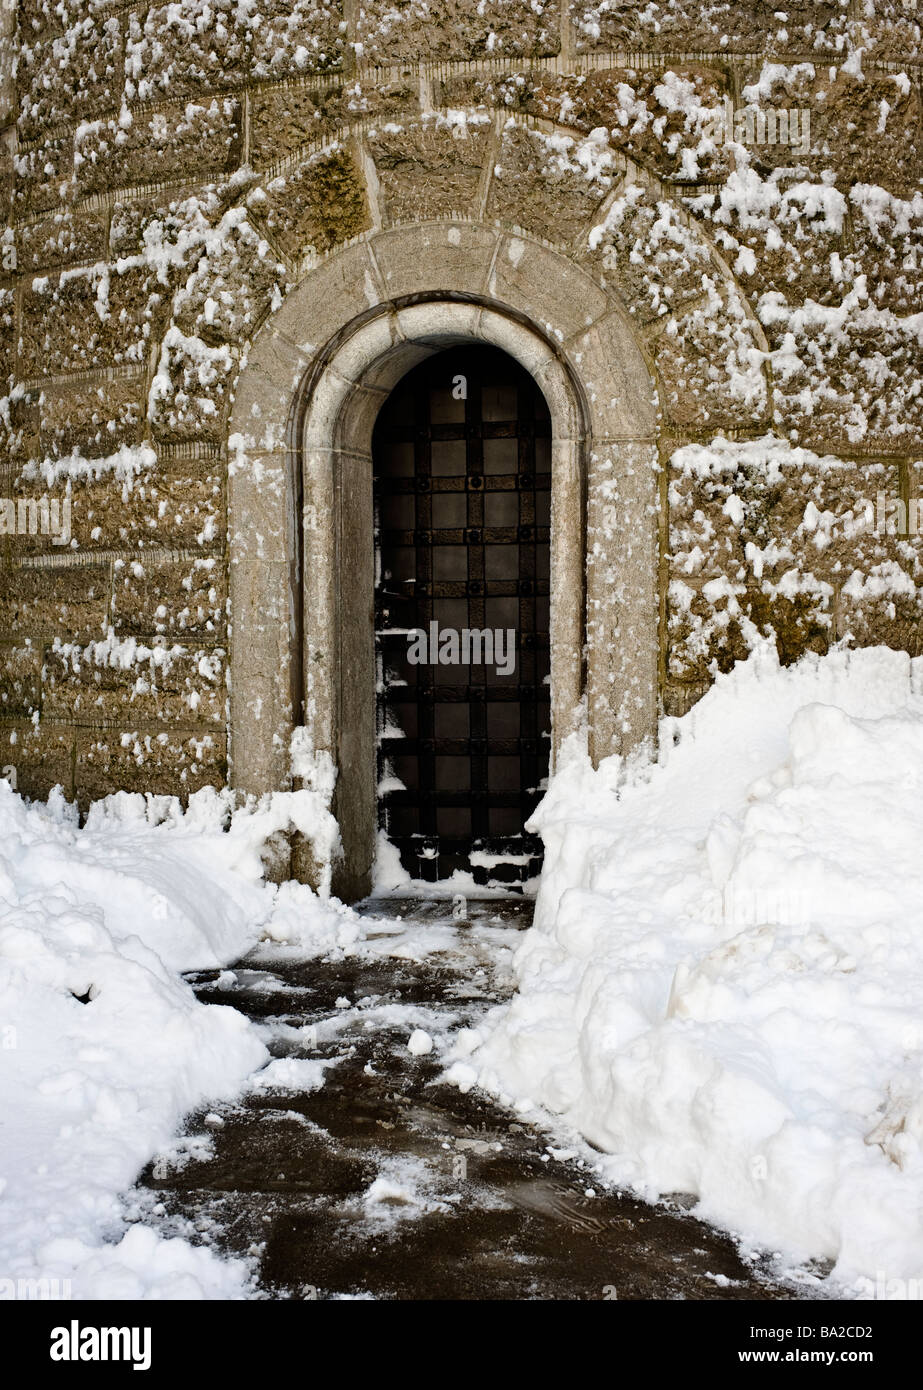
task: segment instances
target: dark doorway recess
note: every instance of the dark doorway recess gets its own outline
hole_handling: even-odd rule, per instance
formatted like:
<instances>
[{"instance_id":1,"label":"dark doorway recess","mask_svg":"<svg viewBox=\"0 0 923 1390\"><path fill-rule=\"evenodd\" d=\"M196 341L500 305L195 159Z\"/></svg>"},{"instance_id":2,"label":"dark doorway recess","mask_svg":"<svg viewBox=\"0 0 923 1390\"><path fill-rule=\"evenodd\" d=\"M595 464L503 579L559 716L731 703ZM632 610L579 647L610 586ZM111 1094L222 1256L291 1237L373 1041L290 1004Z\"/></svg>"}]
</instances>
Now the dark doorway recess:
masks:
<instances>
[{"instance_id":1,"label":"dark doorway recess","mask_svg":"<svg viewBox=\"0 0 923 1390\"><path fill-rule=\"evenodd\" d=\"M478 885L505 884L515 890L539 871L541 843L522 828L545 788L550 750L549 577L551 426L547 404L533 379L509 356L492 348L474 347L440 352L411 371L392 392L376 423L373 446L377 538L376 640L379 669L378 724L379 820L413 878L437 881L468 868Z\"/></svg>"}]
</instances>

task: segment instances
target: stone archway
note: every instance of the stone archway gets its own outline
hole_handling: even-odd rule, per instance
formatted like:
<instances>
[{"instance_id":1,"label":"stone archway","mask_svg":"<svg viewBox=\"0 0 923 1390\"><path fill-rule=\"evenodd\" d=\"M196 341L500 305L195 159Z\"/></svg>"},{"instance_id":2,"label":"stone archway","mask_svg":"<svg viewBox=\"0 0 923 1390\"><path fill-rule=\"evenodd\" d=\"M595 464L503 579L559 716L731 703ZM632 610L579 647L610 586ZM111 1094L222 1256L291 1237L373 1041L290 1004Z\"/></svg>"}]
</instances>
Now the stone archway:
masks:
<instances>
[{"instance_id":1,"label":"stone archway","mask_svg":"<svg viewBox=\"0 0 923 1390\"><path fill-rule=\"evenodd\" d=\"M621 308L584 270L542 244L473 223L436 223L371 236L332 257L304 279L256 338L236 393L230 440L232 781L246 791L261 792L291 786L289 744L292 728L303 722L311 750L330 754L338 768L334 807L344 848L335 886L344 897L367 892L376 832L371 439L377 412L398 380L424 357L452 345L481 342L503 349L533 376L546 398L552 418L551 661L553 749L572 730L587 694L591 751L595 759L635 746L655 730L658 650L658 495L654 394L648 370Z\"/></svg>"}]
</instances>

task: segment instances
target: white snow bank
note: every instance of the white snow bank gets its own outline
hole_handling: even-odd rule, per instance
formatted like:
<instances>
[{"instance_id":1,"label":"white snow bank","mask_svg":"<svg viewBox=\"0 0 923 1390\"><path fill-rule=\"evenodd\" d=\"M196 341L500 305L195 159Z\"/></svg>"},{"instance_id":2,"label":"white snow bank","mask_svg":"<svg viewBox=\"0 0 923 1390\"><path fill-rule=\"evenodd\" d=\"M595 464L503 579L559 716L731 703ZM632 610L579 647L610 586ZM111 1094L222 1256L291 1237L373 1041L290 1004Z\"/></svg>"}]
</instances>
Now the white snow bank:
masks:
<instances>
[{"instance_id":1,"label":"white snow bank","mask_svg":"<svg viewBox=\"0 0 923 1390\"><path fill-rule=\"evenodd\" d=\"M766 646L715 686L686 717L662 724L659 765L628 770L614 757L594 771L574 746L534 818L546 842L546 857L535 920L516 957L520 992L483 1033L456 1049L458 1079L558 1113L609 1154L607 1174L653 1197L673 1191L697 1194L699 1215L796 1261L814 1257L835 1260L834 1280L868 1294L867 1280L919 1278L923 1268L923 662L884 648L811 657L785 671Z\"/></svg>"},{"instance_id":2,"label":"white snow bank","mask_svg":"<svg viewBox=\"0 0 923 1390\"><path fill-rule=\"evenodd\" d=\"M138 1226L127 1226L120 1197L154 1153L168 1145L184 1115L205 1101L233 1097L268 1056L256 1029L235 1009L201 1005L177 971L220 966L238 958L261 937L307 941L315 951L341 949L362 935L352 914L295 883L276 887L261 881L263 847L270 836L289 827L324 833L329 815L318 793L304 791L267 798L231 814L230 798L207 790L193 796L185 814L174 799L120 794L92 807L84 829L58 793L43 804L27 804L0 780L0 1280L45 1280L51 1296L82 1298L239 1298L247 1290L248 1266ZM284 1062L260 1072L263 1085L280 1084Z\"/></svg>"}]
</instances>

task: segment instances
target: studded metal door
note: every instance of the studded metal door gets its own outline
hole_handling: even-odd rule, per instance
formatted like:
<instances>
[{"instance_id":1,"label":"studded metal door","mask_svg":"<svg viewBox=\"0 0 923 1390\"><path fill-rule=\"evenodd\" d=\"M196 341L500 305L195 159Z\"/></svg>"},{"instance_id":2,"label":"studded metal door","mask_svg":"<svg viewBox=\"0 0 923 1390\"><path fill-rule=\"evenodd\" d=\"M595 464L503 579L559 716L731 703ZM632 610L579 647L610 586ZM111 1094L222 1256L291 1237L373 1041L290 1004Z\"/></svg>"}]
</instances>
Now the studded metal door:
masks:
<instances>
[{"instance_id":1,"label":"studded metal door","mask_svg":"<svg viewBox=\"0 0 923 1390\"><path fill-rule=\"evenodd\" d=\"M522 885L540 867L540 842L522 829L545 787L550 747L549 626L550 420L546 403L532 378L504 353L487 347L441 352L408 374L392 393L377 422L373 443L377 535L376 633L379 667L379 820L413 878L446 879L456 869L470 870L478 884Z\"/></svg>"}]
</instances>

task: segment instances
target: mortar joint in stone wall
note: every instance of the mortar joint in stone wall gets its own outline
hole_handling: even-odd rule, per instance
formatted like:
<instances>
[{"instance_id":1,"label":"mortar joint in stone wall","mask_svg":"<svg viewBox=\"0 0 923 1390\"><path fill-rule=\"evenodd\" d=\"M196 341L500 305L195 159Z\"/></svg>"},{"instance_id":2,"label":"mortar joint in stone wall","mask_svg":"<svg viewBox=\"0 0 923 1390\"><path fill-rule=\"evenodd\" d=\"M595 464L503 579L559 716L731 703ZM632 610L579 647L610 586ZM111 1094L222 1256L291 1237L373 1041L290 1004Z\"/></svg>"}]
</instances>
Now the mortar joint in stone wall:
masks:
<instances>
[{"instance_id":1,"label":"mortar joint in stone wall","mask_svg":"<svg viewBox=\"0 0 923 1390\"><path fill-rule=\"evenodd\" d=\"M63 570L73 568L101 568L121 562L126 564L136 562L155 567L167 565L190 564L200 560L221 560L225 551L221 549L202 550L155 548L146 549L66 551L52 554L40 554L16 557L9 566L10 570L27 569Z\"/></svg>"},{"instance_id":2,"label":"mortar joint in stone wall","mask_svg":"<svg viewBox=\"0 0 923 1390\"><path fill-rule=\"evenodd\" d=\"M18 384L26 391L40 391L53 386L73 386L98 384L116 380L143 381L147 374L147 367L134 364L116 365L87 369L70 372L50 373L46 376L21 379Z\"/></svg>"}]
</instances>

